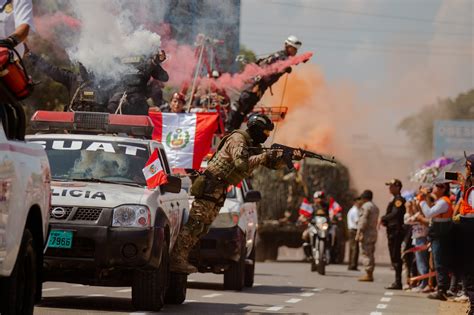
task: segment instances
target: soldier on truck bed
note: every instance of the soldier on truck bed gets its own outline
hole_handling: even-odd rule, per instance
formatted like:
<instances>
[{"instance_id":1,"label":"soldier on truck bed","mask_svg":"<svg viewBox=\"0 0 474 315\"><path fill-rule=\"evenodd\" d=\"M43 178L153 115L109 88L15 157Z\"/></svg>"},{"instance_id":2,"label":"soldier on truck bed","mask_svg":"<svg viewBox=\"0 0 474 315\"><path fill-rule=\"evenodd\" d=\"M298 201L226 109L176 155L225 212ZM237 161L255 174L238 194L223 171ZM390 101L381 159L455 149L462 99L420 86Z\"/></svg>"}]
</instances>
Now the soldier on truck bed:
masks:
<instances>
[{"instance_id":1,"label":"soldier on truck bed","mask_svg":"<svg viewBox=\"0 0 474 315\"><path fill-rule=\"evenodd\" d=\"M124 77L121 84L110 100L108 106L109 113L118 113L136 115L147 115L149 108L147 101L148 97L148 83L151 78L166 83L169 79L168 73L162 68L161 63L166 60L166 53L162 50L149 58L141 56L131 57L122 59L122 63L130 66L130 71Z\"/></svg>"},{"instance_id":2,"label":"soldier on truck bed","mask_svg":"<svg viewBox=\"0 0 474 315\"><path fill-rule=\"evenodd\" d=\"M93 75L89 73L82 63L78 63L79 72L75 73L69 70L63 69L53 65L40 56L29 50L26 55L30 60L33 66L41 71L55 81L63 85L68 90L69 96L69 104L63 109L66 111L85 111L102 112L106 111L105 104L107 98L101 90L100 96L99 93L100 86L95 85Z\"/></svg>"},{"instance_id":3,"label":"soldier on truck bed","mask_svg":"<svg viewBox=\"0 0 474 315\"><path fill-rule=\"evenodd\" d=\"M264 95L265 91L278 81L281 76L292 71L291 67L288 67L282 72L273 73L265 76L254 78L251 83L247 85L241 93L237 102L232 107L226 122L226 131L230 132L235 129L239 128L247 114L249 114ZM285 49L268 56L268 57L257 60L256 64L261 67L268 66L278 61L282 61L296 55L298 50L302 44L296 36L290 36L285 40Z\"/></svg>"}]
</instances>

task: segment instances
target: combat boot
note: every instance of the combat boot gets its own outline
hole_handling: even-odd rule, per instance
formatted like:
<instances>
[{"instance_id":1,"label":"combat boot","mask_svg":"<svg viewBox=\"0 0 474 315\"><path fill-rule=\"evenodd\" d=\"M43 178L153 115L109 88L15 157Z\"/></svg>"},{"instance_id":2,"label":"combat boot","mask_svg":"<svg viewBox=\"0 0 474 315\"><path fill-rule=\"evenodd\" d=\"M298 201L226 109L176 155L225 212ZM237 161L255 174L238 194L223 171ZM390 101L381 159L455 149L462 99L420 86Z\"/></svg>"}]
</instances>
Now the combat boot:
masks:
<instances>
[{"instance_id":1,"label":"combat boot","mask_svg":"<svg viewBox=\"0 0 474 315\"><path fill-rule=\"evenodd\" d=\"M170 271L174 273L189 274L193 273L197 273L198 271L196 267L192 265L189 262L180 260L171 264L170 265Z\"/></svg>"},{"instance_id":2,"label":"combat boot","mask_svg":"<svg viewBox=\"0 0 474 315\"><path fill-rule=\"evenodd\" d=\"M446 291L440 290L435 291L437 292L432 293L427 296L430 299L434 299L438 300L445 301L447 300L446 293Z\"/></svg>"},{"instance_id":3,"label":"combat boot","mask_svg":"<svg viewBox=\"0 0 474 315\"><path fill-rule=\"evenodd\" d=\"M374 280L373 276L373 272L371 272L367 271L365 275L359 278L358 281L365 282L373 282Z\"/></svg>"},{"instance_id":4,"label":"combat boot","mask_svg":"<svg viewBox=\"0 0 474 315\"><path fill-rule=\"evenodd\" d=\"M403 287L401 283L393 282L395 283L393 283L389 286L385 287L385 289L390 290L402 290Z\"/></svg>"}]
</instances>

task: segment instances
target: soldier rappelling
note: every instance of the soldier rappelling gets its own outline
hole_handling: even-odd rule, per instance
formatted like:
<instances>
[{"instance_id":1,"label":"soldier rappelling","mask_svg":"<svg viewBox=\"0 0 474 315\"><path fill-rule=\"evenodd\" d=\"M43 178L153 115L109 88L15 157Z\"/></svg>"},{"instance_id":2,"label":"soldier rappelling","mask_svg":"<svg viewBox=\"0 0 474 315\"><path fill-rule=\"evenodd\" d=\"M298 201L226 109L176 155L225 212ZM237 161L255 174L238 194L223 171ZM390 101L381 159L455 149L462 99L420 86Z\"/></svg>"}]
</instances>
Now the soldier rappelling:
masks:
<instances>
[{"instance_id":1,"label":"soldier rappelling","mask_svg":"<svg viewBox=\"0 0 474 315\"><path fill-rule=\"evenodd\" d=\"M287 67L281 72L272 73L264 76L257 76L247 85L241 93L237 102L233 104L226 123L226 130L229 132L240 127L246 115L250 113L263 96L267 89L275 83L286 73L291 73L292 69L291 67ZM284 49L264 58L257 60L256 64L261 67L264 68L279 61L283 61L296 55L302 43L296 36L291 35L285 40Z\"/></svg>"}]
</instances>

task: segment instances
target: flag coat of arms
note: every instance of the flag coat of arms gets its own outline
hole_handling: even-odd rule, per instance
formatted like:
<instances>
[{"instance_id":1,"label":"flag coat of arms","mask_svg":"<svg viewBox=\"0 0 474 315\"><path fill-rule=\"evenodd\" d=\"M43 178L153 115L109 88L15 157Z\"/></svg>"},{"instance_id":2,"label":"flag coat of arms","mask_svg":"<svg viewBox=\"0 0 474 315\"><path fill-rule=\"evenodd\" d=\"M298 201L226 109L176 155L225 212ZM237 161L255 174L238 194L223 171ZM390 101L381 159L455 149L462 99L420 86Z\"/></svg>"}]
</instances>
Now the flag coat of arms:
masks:
<instances>
[{"instance_id":1,"label":"flag coat of arms","mask_svg":"<svg viewBox=\"0 0 474 315\"><path fill-rule=\"evenodd\" d=\"M150 157L142 171L144 175L149 189L153 189L168 182L167 177L164 171L160 161L159 154L157 148L155 150L150 156Z\"/></svg>"},{"instance_id":2,"label":"flag coat of arms","mask_svg":"<svg viewBox=\"0 0 474 315\"><path fill-rule=\"evenodd\" d=\"M307 198L304 198L302 204L300 205L299 214L302 215L303 215L308 218L313 214L314 210L312 206L308 201Z\"/></svg>"},{"instance_id":3,"label":"flag coat of arms","mask_svg":"<svg viewBox=\"0 0 474 315\"><path fill-rule=\"evenodd\" d=\"M199 169L203 159L210 151L213 136L218 127L218 113L172 113L150 112L149 114L154 125L154 129L152 138L160 142L164 145L170 166L174 168Z\"/></svg>"}]
</instances>

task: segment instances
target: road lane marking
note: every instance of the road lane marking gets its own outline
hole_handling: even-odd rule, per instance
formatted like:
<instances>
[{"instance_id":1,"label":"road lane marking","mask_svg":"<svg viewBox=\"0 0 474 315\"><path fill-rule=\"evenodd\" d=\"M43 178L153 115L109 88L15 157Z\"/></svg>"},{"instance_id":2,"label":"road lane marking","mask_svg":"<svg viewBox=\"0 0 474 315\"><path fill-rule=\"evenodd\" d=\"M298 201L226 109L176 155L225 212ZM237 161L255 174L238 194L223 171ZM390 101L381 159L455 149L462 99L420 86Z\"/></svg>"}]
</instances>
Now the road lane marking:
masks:
<instances>
[{"instance_id":1,"label":"road lane marking","mask_svg":"<svg viewBox=\"0 0 474 315\"><path fill-rule=\"evenodd\" d=\"M197 280L191 279L187 279L187 282L194 282Z\"/></svg>"},{"instance_id":2,"label":"road lane marking","mask_svg":"<svg viewBox=\"0 0 474 315\"><path fill-rule=\"evenodd\" d=\"M115 292L120 293L127 293L131 292L131 288L127 288L129 289L124 289L115 291Z\"/></svg>"},{"instance_id":3,"label":"road lane marking","mask_svg":"<svg viewBox=\"0 0 474 315\"><path fill-rule=\"evenodd\" d=\"M385 292L384 295L387 296L392 296L395 294L392 292Z\"/></svg>"},{"instance_id":4,"label":"road lane marking","mask_svg":"<svg viewBox=\"0 0 474 315\"><path fill-rule=\"evenodd\" d=\"M314 296L314 293L308 292L304 292L306 293L303 293L299 296L305 297L309 297Z\"/></svg>"},{"instance_id":5,"label":"road lane marking","mask_svg":"<svg viewBox=\"0 0 474 315\"><path fill-rule=\"evenodd\" d=\"M326 288L315 288L311 290L315 292L320 292L324 290Z\"/></svg>"},{"instance_id":6,"label":"road lane marking","mask_svg":"<svg viewBox=\"0 0 474 315\"><path fill-rule=\"evenodd\" d=\"M85 285L81 284L73 284L72 287L82 287Z\"/></svg>"},{"instance_id":7,"label":"road lane marking","mask_svg":"<svg viewBox=\"0 0 474 315\"><path fill-rule=\"evenodd\" d=\"M382 313L380 312L371 312L370 315L382 315Z\"/></svg>"},{"instance_id":8,"label":"road lane marking","mask_svg":"<svg viewBox=\"0 0 474 315\"><path fill-rule=\"evenodd\" d=\"M42 293L43 292L51 291L60 290L60 288L44 288L46 289L42 289Z\"/></svg>"},{"instance_id":9,"label":"road lane marking","mask_svg":"<svg viewBox=\"0 0 474 315\"><path fill-rule=\"evenodd\" d=\"M381 302L390 302L392 298L388 297L382 297L380 301Z\"/></svg>"},{"instance_id":10,"label":"road lane marking","mask_svg":"<svg viewBox=\"0 0 474 315\"><path fill-rule=\"evenodd\" d=\"M386 309L387 308L387 304L379 304L375 307L378 309Z\"/></svg>"},{"instance_id":11,"label":"road lane marking","mask_svg":"<svg viewBox=\"0 0 474 315\"><path fill-rule=\"evenodd\" d=\"M279 311L283 309L285 307L283 306L273 306L268 308L267 307L266 311Z\"/></svg>"},{"instance_id":12,"label":"road lane marking","mask_svg":"<svg viewBox=\"0 0 474 315\"><path fill-rule=\"evenodd\" d=\"M197 300L186 300L182 303L184 304L197 302Z\"/></svg>"},{"instance_id":13,"label":"road lane marking","mask_svg":"<svg viewBox=\"0 0 474 315\"><path fill-rule=\"evenodd\" d=\"M293 298L291 299L290 299L284 302L287 303L297 303L301 301L303 299Z\"/></svg>"},{"instance_id":14,"label":"road lane marking","mask_svg":"<svg viewBox=\"0 0 474 315\"><path fill-rule=\"evenodd\" d=\"M213 293L215 294L210 294L202 296L204 298L212 298L217 297L223 295L219 293Z\"/></svg>"},{"instance_id":15,"label":"road lane marking","mask_svg":"<svg viewBox=\"0 0 474 315\"><path fill-rule=\"evenodd\" d=\"M260 286L263 284L259 283L255 283L253 284L254 288L256 286Z\"/></svg>"}]
</instances>

